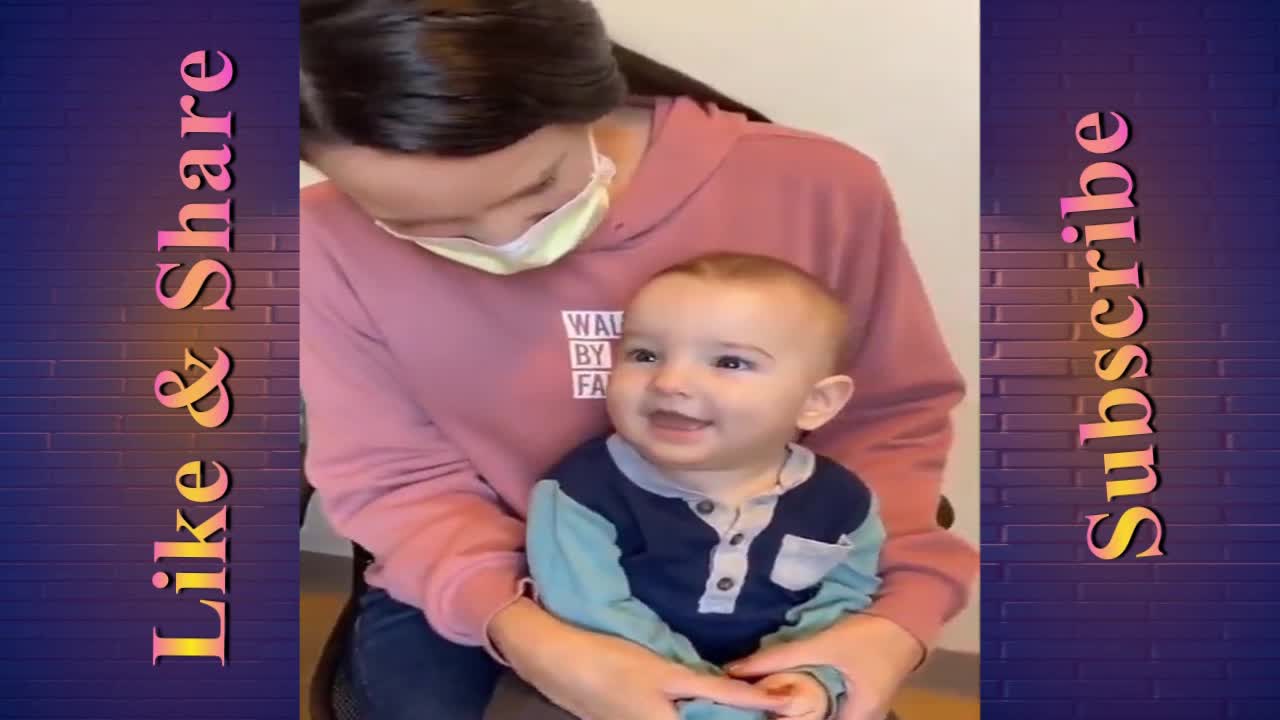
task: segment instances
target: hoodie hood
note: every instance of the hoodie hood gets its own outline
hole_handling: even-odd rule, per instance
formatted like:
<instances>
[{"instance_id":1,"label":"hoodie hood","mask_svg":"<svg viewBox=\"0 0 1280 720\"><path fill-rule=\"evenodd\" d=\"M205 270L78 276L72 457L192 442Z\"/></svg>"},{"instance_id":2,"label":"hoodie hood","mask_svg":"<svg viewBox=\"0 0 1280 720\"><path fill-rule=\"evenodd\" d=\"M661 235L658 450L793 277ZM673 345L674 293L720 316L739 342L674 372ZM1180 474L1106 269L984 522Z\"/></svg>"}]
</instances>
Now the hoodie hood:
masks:
<instances>
[{"instance_id":1,"label":"hoodie hood","mask_svg":"<svg viewBox=\"0 0 1280 720\"><path fill-rule=\"evenodd\" d=\"M711 105L704 105L688 97L670 98L635 98L634 103L652 104L654 110L653 129L649 145L624 194L615 200L605 230L597 240L603 245L612 245L624 242L651 229L672 214L705 183L712 177L739 138L746 132L749 122L744 115L728 112Z\"/></svg>"}]
</instances>

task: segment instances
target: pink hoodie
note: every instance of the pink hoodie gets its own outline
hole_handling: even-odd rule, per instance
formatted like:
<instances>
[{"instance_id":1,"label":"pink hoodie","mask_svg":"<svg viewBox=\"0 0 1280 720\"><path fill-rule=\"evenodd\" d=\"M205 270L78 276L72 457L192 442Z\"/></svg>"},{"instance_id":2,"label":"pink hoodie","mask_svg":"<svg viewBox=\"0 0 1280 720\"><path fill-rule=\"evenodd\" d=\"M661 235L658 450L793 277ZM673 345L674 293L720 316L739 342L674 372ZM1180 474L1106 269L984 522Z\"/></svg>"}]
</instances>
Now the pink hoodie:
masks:
<instances>
[{"instance_id":1,"label":"pink hoodie","mask_svg":"<svg viewBox=\"0 0 1280 720\"><path fill-rule=\"evenodd\" d=\"M944 461L951 438L949 412L963 395L963 384L944 346L918 276L902 240L891 196L874 161L834 141L679 100L659 99L651 148L603 225L573 253L546 269L495 277L449 262L380 230L329 182L311 186L301 194L301 380L306 403L309 447L306 470L336 530L365 547L378 559L367 579L401 601L422 608L436 631L459 644L487 645L485 628L493 615L516 598L524 576L524 519L531 485L568 450L608 428L602 395L622 306L639 284L664 266L710 251L731 250L777 255L816 273L848 300L855 346L848 366L858 388L848 409L806 443L855 470L878 493L889 535L882 562L883 589L869 612L894 620L930 646L943 623L962 608L978 564L975 549L934 523Z\"/></svg>"}]
</instances>

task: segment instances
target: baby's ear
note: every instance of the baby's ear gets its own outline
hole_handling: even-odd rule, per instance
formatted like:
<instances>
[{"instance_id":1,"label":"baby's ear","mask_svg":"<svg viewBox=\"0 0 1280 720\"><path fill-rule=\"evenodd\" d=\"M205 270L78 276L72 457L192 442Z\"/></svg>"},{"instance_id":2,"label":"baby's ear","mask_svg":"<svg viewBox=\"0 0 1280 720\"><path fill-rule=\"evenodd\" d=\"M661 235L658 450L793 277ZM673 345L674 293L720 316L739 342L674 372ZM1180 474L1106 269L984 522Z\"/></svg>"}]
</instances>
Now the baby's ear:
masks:
<instances>
[{"instance_id":1,"label":"baby's ear","mask_svg":"<svg viewBox=\"0 0 1280 720\"><path fill-rule=\"evenodd\" d=\"M846 375L833 375L818 381L809 392L797 422L797 427L805 432L815 430L828 422L840 412L852 396L854 385L852 378Z\"/></svg>"}]
</instances>

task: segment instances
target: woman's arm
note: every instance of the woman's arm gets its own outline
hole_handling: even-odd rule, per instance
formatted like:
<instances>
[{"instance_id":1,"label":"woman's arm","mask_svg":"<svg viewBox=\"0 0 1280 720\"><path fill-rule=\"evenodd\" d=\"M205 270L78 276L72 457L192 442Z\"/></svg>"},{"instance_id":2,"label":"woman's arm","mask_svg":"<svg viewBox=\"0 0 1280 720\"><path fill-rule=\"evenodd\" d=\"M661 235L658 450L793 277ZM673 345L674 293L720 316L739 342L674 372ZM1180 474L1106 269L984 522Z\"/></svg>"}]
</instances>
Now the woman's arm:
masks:
<instances>
[{"instance_id":1,"label":"woman's arm","mask_svg":"<svg viewBox=\"0 0 1280 720\"><path fill-rule=\"evenodd\" d=\"M434 628L451 641L471 645L487 644L485 627L496 612L516 599L523 574L524 524L502 511L493 492L477 475L457 447L443 436L423 410L410 400L397 384L407 370L397 364L335 256L330 238L303 215L301 238L300 367L308 430L307 474L337 532L370 550L380 565L376 580L396 599L423 609Z\"/></svg>"},{"instance_id":2,"label":"woman's arm","mask_svg":"<svg viewBox=\"0 0 1280 720\"><path fill-rule=\"evenodd\" d=\"M896 208L885 181L876 168L873 192L860 191L850 202L860 208L843 254L840 284L851 292L871 288L870 295L854 309L851 363L846 371L855 379L855 391L844 412L809 438L811 447L851 469L870 486L879 499L887 536L880 565L883 583L867 613L888 619L912 634L924 649L932 645L944 622L959 612L967 602L968 588L978 569L977 552L967 542L937 525L936 518L945 461L952 440L951 412L964 395L964 383L944 344L918 272L902 239Z\"/></svg>"},{"instance_id":3,"label":"woman's arm","mask_svg":"<svg viewBox=\"0 0 1280 720\"><path fill-rule=\"evenodd\" d=\"M877 495L886 532L880 567L882 582L869 607L812 636L770 646L728 669L737 677L759 677L802 665L831 665L855 688L840 711L840 720L880 720L903 680L923 659L943 625L966 604L969 586L978 568L977 552L968 543L938 526L936 519L943 469L953 435L950 414L963 396L964 384L945 347L925 291L901 237L895 205L878 167L868 174L867 160L860 156L849 177L873 177L874 183L859 182L847 199L855 225L844 234L844 245L834 256L839 285L850 298L852 354L847 370L856 386L851 401L837 418L813 434L806 444L853 470Z\"/></svg>"}]
</instances>

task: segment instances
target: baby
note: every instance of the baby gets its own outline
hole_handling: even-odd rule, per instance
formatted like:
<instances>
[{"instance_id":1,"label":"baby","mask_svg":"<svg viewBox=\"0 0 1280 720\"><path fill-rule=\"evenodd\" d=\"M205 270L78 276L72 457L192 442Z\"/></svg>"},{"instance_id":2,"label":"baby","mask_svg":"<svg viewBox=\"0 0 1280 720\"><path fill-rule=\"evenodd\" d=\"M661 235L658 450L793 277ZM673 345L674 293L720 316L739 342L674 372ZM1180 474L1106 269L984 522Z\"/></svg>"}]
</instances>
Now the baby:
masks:
<instances>
[{"instance_id":1,"label":"baby","mask_svg":"<svg viewBox=\"0 0 1280 720\"><path fill-rule=\"evenodd\" d=\"M838 414L853 393L852 379L837 372L848 324L843 307L818 281L782 261L750 255L716 253L661 271L638 292L625 312L623 335L608 388L607 408L615 433L575 449L534 488L528 522L528 557L539 600L549 612L579 627L632 640L668 659L710 674L771 644L807 636L871 604L884 534L874 495L852 472L796 443L799 434L819 428ZM814 666L764 678L761 687L790 698L780 717L804 720L835 718L847 687L835 668ZM763 713L697 700L680 702L682 720L758 720Z\"/></svg>"}]
</instances>

